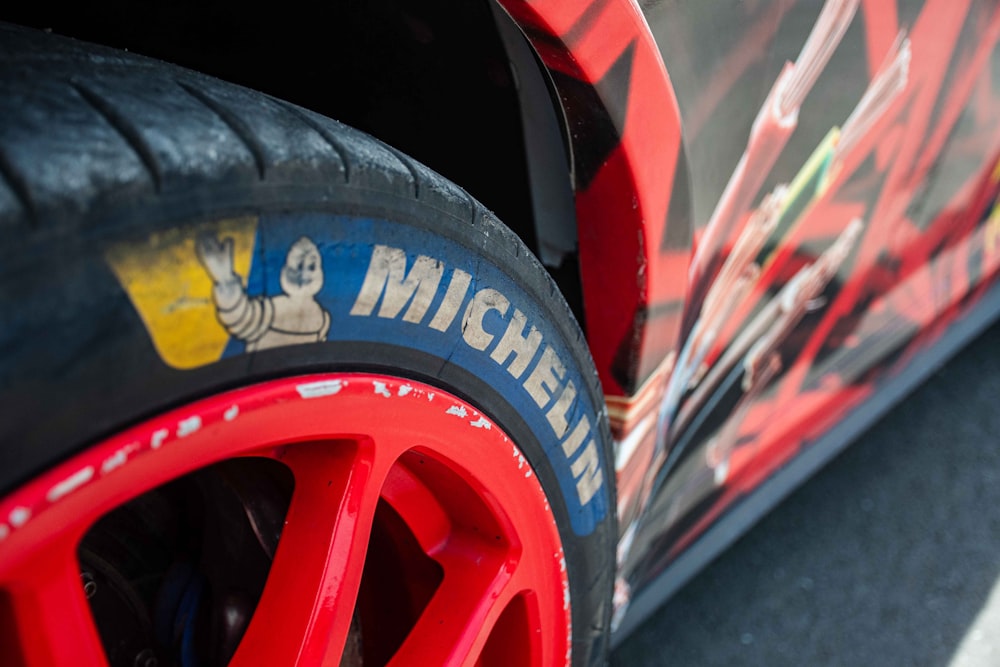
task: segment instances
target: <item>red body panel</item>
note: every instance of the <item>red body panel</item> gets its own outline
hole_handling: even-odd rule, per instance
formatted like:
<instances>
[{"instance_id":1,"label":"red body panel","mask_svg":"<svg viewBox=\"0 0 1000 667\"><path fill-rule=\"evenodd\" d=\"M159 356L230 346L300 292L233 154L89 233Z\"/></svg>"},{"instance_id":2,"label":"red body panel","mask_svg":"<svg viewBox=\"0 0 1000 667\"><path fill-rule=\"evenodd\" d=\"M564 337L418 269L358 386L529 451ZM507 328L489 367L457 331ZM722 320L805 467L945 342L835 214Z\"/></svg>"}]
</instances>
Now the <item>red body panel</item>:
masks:
<instances>
[{"instance_id":1,"label":"red body panel","mask_svg":"<svg viewBox=\"0 0 1000 667\"><path fill-rule=\"evenodd\" d=\"M580 250L588 333L619 442L619 513L623 528L622 567L633 584L648 580L723 514L879 388L879 383L934 341L994 282L1000 260L997 216L1000 96L995 86L1000 13L994 2L836 0L820 3L644 3L642 12L627 1L601 0L586 4L504 2L551 72L565 110L574 162Z\"/></svg>"}]
</instances>

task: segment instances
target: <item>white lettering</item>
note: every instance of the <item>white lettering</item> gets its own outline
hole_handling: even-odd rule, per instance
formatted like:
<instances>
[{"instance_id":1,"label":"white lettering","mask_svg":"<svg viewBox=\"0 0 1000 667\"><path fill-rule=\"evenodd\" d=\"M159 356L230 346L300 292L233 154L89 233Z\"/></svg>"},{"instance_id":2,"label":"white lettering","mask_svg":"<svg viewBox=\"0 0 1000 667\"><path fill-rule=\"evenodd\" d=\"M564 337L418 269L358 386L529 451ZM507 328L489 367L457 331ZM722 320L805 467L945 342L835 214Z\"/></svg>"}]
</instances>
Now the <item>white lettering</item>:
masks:
<instances>
[{"instance_id":1,"label":"white lettering","mask_svg":"<svg viewBox=\"0 0 1000 667\"><path fill-rule=\"evenodd\" d=\"M551 346L547 344L541 357L529 376L523 383L524 388L540 408L545 406L549 402L552 393L556 391L565 372L565 367Z\"/></svg>"},{"instance_id":2,"label":"white lettering","mask_svg":"<svg viewBox=\"0 0 1000 667\"><path fill-rule=\"evenodd\" d=\"M574 455L581 445L589 435L591 427L588 419L584 414L568 438L563 442L562 447L565 456L568 460Z\"/></svg>"},{"instance_id":3,"label":"white lettering","mask_svg":"<svg viewBox=\"0 0 1000 667\"><path fill-rule=\"evenodd\" d=\"M519 309L515 309L514 313L503 335L491 354L491 358L498 364L503 366L512 353L515 358L506 369L515 378L520 378L535 355L542 341L542 334L532 325L526 338L523 334L527 323L527 318Z\"/></svg>"},{"instance_id":4,"label":"white lettering","mask_svg":"<svg viewBox=\"0 0 1000 667\"><path fill-rule=\"evenodd\" d=\"M464 299L471 281L471 275L459 269L454 269L447 291L439 307L429 325L433 329L444 332L451 325Z\"/></svg>"},{"instance_id":5,"label":"white lettering","mask_svg":"<svg viewBox=\"0 0 1000 667\"><path fill-rule=\"evenodd\" d=\"M566 417L567 413L577 394L575 386L572 381L568 381L564 387L559 397L546 414L546 416L557 438L562 438L565 434L569 427Z\"/></svg>"},{"instance_id":6,"label":"white lettering","mask_svg":"<svg viewBox=\"0 0 1000 667\"><path fill-rule=\"evenodd\" d=\"M483 328L483 320L487 312L491 310L497 310L501 315L505 315L510 305L509 300L501 293L491 288L485 288L476 293L466 310L462 326L464 339L472 348L482 351L486 349L495 337L489 333Z\"/></svg>"},{"instance_id":7,"label":"white lettering","mask_svg":"<svg viewBox=\"0 0 1000 667\"><path fill-rule=\"evenodd\" d=\"M384 318L395 318L406 304L410 304L403 317L404 321L418 323L422 320L435 295L443 273L443 265L440 261L424 256L418 256L409 272L406 272L406 255L402 250L376 244L361 290L349 314L365 316L370 315L381 297L378 316Z\"/></svg>"},{"instance_id":8,"label":"white lettering","mask_svg":"<svg viewBox=\"0 0 1000 667\"><path fill-rule=\"evenodd\" d=\"M603 484L603 474L600 466L596 447L592 439L583 451L579 458L570 465L573 476L577 479L577 492L581 505L588 503Z\"/></svg>"}]
</instances>

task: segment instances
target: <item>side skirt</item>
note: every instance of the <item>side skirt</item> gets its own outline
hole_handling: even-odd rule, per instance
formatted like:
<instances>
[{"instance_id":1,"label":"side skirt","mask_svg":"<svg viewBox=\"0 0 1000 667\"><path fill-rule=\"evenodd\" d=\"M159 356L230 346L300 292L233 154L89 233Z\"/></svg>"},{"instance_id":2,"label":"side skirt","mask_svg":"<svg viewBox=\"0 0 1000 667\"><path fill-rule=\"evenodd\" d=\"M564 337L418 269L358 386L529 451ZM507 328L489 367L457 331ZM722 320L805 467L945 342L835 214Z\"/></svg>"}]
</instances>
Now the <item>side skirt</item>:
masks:
<instances>
[{"instance_id":1,"label":"side skirt","mask_svg":"<svg viewBox=\"0 0 1000 667\"><path fill-rule=\"evenodd\" d=\"M634 596L626 614L612 638L612 646L617 647L668 599L806 480L858 438L878 420L941 367L953 356L992 324L1000 314L1000 285L995 285L981 299L973 311L954 324L935 345L916 356L906 369L883 383L877 393L861 405L785 467L773 475L769 481L727 513L650 584Z\"/></svg>"}]
</instances>

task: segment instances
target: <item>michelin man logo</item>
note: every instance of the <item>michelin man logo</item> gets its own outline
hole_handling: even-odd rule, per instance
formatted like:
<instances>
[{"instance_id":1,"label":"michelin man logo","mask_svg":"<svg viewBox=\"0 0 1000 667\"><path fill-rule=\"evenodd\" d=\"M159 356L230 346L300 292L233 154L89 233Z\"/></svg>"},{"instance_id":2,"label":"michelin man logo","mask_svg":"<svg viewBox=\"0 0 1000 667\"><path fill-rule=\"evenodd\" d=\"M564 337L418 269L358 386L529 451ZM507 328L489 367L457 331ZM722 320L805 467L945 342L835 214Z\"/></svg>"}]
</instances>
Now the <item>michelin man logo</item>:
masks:
<instances>
[{"instance_id":1,"label":"michelin man logo","mask_svg":"<svg viewBox=\"0 0 1000 667\"><path fill-rule=\"evenodd\" d=\"M280 274L281 295L249 297L239 276L234 269L234 244L230 237L221 241L212 235L198 237L195 246L198 259L213 281L212 295L218 320L231 336L246 342L246 351L250 352L283 346L324 341L330 328L330 314L314 299L323 287L324 277L320 252L312 240L304 236L300 238L290 247Z\"/></svg>"}]
</instances>

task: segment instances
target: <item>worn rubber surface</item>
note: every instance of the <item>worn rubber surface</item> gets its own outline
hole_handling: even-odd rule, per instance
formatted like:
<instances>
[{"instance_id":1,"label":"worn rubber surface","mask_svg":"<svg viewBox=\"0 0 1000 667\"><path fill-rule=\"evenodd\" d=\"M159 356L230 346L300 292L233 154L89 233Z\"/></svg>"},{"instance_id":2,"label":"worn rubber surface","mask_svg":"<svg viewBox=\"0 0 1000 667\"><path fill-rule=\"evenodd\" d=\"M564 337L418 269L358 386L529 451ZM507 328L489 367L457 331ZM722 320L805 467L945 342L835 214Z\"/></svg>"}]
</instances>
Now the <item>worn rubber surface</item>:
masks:
<instances>
[{"instance_id":1,"label":"worn rubber surface","mask_svg":"<svg viewBox=\"0 0 1000 667\"><path fill-rule=\"evenodd\" d=\"M517 440L547 492L559 524L570 571L575 665L600 664L605 660L615 537L614 472L601 391L581 333L553 282L518 238L460 188L367 135L293 105L160 62L15 27L0 25L0 438L0 489L8 491L55 463L127 425L197 398L262 379L323 370L376 370L437 384L477 405ZM178 364L155 335L184 346L181 329L156 331L120 266L120 259L194 242L209 232L226 245L219 221L252 220L256 230L252 266L242 277L251 295L266 299L281 294L275 276L290 245L284 239L306 234L322 253L326 275L322 306L331 321L325 341L255 350L252 344L227 344L213 360ZM446 267L423 320L373 306L367 313L354 302L378 251L405 255L407 272L423 257ZM443 331L427 324L449 285L461 272L471 276L468 297L501 294L509 303L481 299L480 338L469 335L460 312ZM517 312L543 336L530 366L514 372L511 361L490 357ZM571 432L557 433L559 397L567 424L591 423L588 441L570 443ZM140 278L180 285L186 269L200 270L193 255L188 264L158 278L156 265ZM529 381L550 346L554 370ZM204 299L192 307L213 307Z\"/></svg>"}]
</instances>

